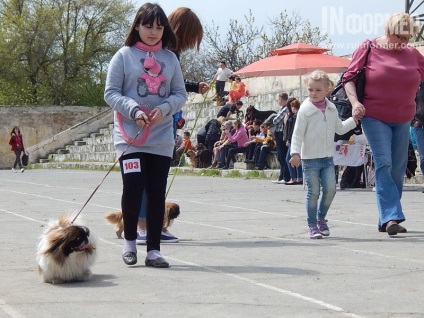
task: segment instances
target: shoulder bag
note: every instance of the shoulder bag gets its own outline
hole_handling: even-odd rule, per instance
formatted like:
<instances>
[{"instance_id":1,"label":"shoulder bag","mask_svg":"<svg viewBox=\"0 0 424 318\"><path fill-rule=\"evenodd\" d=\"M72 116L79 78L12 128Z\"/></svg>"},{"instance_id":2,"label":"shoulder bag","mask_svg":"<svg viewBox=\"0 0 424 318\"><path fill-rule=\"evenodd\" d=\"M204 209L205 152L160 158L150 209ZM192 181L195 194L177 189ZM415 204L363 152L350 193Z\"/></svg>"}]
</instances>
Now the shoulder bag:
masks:
<instances>
[{"instance_id":1,"label":"shoulder bag","mask_svg":"<svg viewBox=\"0 0 424 318\"><path fill-rule=\"evenodd\" d=\"M340 79L331 93L329 98L332 103L334 103L338 111L340 118L344 120L352 116L352 106L347 96L346 92L344 88L344 84L356 79L356 90L358 101L362 103L365 85L365 72L368 61L369 54L371 49L372 45L371 41L369 41L364 66L355 75L348 79L343 80L343 77L346 71L344 71Z\"/></svg>"}]
</instances>

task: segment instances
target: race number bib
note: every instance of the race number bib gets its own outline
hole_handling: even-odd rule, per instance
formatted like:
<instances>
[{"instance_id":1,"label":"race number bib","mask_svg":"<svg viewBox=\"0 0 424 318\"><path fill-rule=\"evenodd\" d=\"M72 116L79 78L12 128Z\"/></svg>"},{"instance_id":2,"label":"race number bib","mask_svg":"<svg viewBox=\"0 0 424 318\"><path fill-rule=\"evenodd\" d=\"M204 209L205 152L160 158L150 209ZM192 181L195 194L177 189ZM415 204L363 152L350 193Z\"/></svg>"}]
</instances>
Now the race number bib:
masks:
<instances>
[{"instance_id":1,"label":"race number bib","mask_svg":"<svg viewBox=\"0 0 424 318\"><path fill-rule=\"evenodd\" d=\"M141 172L140 159L136 158L134 159L127 159L123 161L123 172L124 174L137 172Z\"/></svg>"}]
</instances>

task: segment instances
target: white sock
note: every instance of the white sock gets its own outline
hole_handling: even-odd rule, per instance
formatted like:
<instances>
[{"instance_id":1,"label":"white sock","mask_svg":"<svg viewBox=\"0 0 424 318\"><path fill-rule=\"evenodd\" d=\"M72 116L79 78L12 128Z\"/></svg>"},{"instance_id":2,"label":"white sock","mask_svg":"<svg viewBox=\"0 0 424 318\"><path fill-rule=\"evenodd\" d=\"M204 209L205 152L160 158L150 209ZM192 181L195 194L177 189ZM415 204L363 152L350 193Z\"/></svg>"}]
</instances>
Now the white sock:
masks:
<instances>
[{"instance_id":1,"label":"white sock","mask_svg":"<svg viewBox=\"0 0 424 318\"><path fill-rule=\"evenodd\" d=\"M132 241L124 239L123 249L122 253L124 254L128 252L132 252L137 253L136 242L136 240L132 240Z\"/></svg>"},{"instance_id":2,"label":"white sock","mask_svg":"<svg viewBox=\"0 0 424 318\"><path fill-rule=\"evenodd\" d=\"M161 257L160 251L156 250L152 250L147 252L147 259L150 260L154 260L160 257Z\"/></svg>"}]
</instances>

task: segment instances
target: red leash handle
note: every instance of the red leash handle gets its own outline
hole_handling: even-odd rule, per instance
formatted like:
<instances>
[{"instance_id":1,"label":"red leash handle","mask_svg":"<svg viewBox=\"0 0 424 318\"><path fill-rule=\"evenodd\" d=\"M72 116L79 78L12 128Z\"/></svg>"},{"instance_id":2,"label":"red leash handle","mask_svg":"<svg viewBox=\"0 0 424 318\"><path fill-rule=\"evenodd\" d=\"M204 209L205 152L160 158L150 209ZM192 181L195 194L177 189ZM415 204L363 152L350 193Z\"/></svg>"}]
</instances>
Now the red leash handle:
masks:
<instances>
[{"instance_id":1,"label":"red leash handle","mask_svg":"<svg viewBox=\"0 0 424 318\"><path fill-rule=\"evenodd\" d=\"M138 147L141 146L146 142L149 135L150 127L151 125L145 128L142 128L143 132L143 133L140 134L139 138L134 139L128 136L124 128L124 124L123 123L124 117L121 113L117 112L117 121L118 127L122 135L124 140L127 144L131 144ZM141 110L148 115L149 115L151 111L146 107L144 106L140 106L140 110Z\"/></svg>"}]
</instances>

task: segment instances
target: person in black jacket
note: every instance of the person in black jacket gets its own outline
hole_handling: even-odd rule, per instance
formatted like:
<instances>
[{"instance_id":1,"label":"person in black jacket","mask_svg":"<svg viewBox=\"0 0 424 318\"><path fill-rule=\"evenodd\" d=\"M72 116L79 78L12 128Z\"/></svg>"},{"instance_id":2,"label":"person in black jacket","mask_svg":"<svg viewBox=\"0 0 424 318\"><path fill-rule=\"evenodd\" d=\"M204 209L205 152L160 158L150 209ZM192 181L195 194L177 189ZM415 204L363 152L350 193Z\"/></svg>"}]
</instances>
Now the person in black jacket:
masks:
<instances>
[{"instance_id":1,"label":"person in black jacket","mask_svg":"<svg viewBox=\"0 0 424 318\"><path fill-rule=\"evenodd\" d=\"M214 144L218 141L219 141L221 136L222 130L221 132L221 127L224 123L225 119L226 118L222 116L216 119L214 118L209 121L208 122L205 127L205 145L212 154L213 152Z\"/></svg>"},{"instance_id":2,"label":"person in black jacket","mask_svg":"<svg viewBox=\"0 0 424 318\"><path fill-rule=\"evenodd\" d=\"M416 103L416 113L411 123L412 127L414 127L416 137L417 147L420 159L420 168L422 173L424 173L424 115L424 82L422 82L418 89L415 101ZM424 194L424 189L423 192Z\"/></svg>"}]
</instances>

